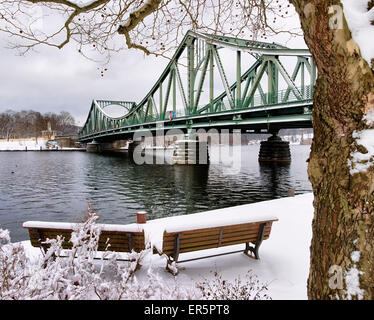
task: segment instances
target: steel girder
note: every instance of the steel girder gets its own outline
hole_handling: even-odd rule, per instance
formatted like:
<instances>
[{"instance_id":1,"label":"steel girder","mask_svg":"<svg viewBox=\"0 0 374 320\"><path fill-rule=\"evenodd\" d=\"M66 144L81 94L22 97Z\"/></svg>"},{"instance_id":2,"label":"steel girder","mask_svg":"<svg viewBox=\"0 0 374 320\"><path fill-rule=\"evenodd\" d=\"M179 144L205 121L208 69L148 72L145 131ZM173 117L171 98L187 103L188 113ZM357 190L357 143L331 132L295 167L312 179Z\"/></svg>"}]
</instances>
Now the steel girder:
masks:
<instances>
[{"instance_id":1,"label":"steel girder","mask_svg":"<svg viewBox=\"0 0 374 320\"><path fill-rule=\"evenodd\" d=\"M312 106L313 89L316 77L316 69L309 51L305 49L291 49L275 43L268 43L222 36L204 34L188 31L167 66L151 89L140 103L121 101L115 101L93 100L86 122L79 134L79 141L86 141L110 135L116 136L120 132L134 132L145 128L152 129L157 128L157 123L163 123L164 127L172 127L191 128L199 125L203 126L213 119L220 119L222 126L227 122L241 120L245 123L256 123L255 119L242 119L249 115L257 115L253 111L263 108L270 110L275 106L278 111L276 115L269 111L267 116L275 119L281 114L291 120L296 114L285 109L299 110L296 113L308 114L305 118L310 120L310 108L305 112L301 111L305 104ZM236 63L231 63L230 68L234 65L235 69L231 70L223 64L219 51L222 47L236 51ZM124 116L115 118L105 112L105 108L110 105L119 105L125 109ZM296 57L297 61L291 74L279 58L285 56ZM244 58L243 53L249 53L256 61L242 74L242 63ZM200 104L204 83L208 83L209 93L209 103ZM215 98L214 95L217 84L215 76L219 78L224 91ZM235 70L236 81L229 86L227 71ZM187 81L183 81L180 69L187 66ZM187 63L184 67L179 61L184 53L187 59ZM280 78L286 84L286 88L279 91L279 82ZM305 70L309 76L309 83L305 84ZM258 122L263 121L263 115L259 113ZM264 82L267 86L267 93L263 89ZM177 105L177 94L181 102Z\"/></svg>"}]
</instances>

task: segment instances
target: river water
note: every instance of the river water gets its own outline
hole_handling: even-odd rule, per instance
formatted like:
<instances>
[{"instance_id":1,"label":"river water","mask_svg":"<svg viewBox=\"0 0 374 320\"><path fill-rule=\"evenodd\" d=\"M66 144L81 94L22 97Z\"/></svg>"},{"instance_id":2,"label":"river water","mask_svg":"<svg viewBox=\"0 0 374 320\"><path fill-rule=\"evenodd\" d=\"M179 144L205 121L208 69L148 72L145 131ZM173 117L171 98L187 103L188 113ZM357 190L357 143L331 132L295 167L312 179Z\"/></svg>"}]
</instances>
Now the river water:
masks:
<instances>
[{"instance_id":1,"label":"river water","mask_svg":"<svg viewBox=\"0 0 374 320\"><path fill-rule=\"evenodd\" d=\"M232 167L217 146L210 149L211 163L206 166L136 165L129 160L127 154L96 154L81 152L0 152L0 228L10 229L12 241L28 240L28 234L22 227L22 222L30 220L72 222L82 221L89 202L100 216L100 223L125 224L135 222L137 210L146 210L150 219L198 212L284 197L290 188L295 188L295 195L312 191L307 175L307 160L311 146L291 145L292 162L288 165L259 165L258 160L259 145L242 146L241 153L232 155Z\"/></svg>"}]
</instances>

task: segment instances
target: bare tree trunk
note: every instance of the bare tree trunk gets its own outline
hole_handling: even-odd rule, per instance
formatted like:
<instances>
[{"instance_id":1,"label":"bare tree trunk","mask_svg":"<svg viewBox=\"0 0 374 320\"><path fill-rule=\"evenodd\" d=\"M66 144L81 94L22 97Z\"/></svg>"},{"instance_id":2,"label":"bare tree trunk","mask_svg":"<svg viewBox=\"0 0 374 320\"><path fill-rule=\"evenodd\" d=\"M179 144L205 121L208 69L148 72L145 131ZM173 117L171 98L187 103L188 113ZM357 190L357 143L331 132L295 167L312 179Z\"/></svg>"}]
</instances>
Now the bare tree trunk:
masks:
<instances>
[{"instance_id":1,"label":"bare tree trunk","mask_svg":"<svg viewBox=\"0 0 374 320\"><path fill-rule=\"evenodd\" d=\"M374 109L374 72L362 57L358 47L352 38L344 18L342 28L335 29L329 23L336 21L328 11L334 5L341 5L340 1L324 0L290 0L299 14L306 42L312 53L318 69L318 77L315 89L313 117L314 137L309 161L308 174L313 187L314 201L313 239L311 245L310 272L308 282L308 299L374 299L374 195L374 169L373 165L364 173L350 173L351 152L368 153L364 147L357 144L354 133L370 128L363 118L368 112Z\"/></svg>"}]
</instances>

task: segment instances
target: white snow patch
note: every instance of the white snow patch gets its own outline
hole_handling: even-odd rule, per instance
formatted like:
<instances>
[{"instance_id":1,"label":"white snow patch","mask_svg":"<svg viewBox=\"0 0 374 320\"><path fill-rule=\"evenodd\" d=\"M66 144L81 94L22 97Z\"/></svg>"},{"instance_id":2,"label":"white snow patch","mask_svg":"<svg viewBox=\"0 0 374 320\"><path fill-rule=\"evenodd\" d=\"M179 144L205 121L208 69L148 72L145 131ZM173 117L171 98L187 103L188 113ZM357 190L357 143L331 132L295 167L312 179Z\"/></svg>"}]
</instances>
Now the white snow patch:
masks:
<instances>
[{"instance_id":1,"label":"white snow patch","mask_svg":"<svg viewBox=\"0 0 374 320\"><path fill-rule=\"evenodd\" d=\"M73 230L79 224L75 223L54 222L34 221L28 221L23 223L23 227L26 228L45 228L60 229L64 229ZM133 224L126 225L108 224L96 224L100 229L102 231L108 231L131 232L140 232L143 230L142 229L141 225Z\"/></svg>"},{"instance_id":2,"label":"white snow patch","mask_svg":"<svg viewBox=\"0 0 374 320\"><path fill-rule=\"evenodd\" d=\"M360 251L356 251L352 252L351 256L351 260L356 263L359 262L361 253Z\"/></svg>"},{"instance_id":3,"label":"white snow patch","mask_svg":"<svg viewBox=\"0 0 374 320\"><path fill-rule=\"evenodd\" d=\"M370 126L374 125L374 110L372 110L374 109L370 110L364 115L363 120L366 121L367 125Z\"/></svg>"},{"instance_id":4,"label":"white snow patch","mask_svg":"<svg viewBox=\"0 0 374 320\"><path fill-rule=\"evenodd\" d=\"M345 17L352 35L353 40L357 43L360 48L361 53L363 58L367 61L370 66L373 67L371 61L374 57L374 47L373 43L374 31L374 26L370 24L373 19L374 21L374 7L368 12L368 0L340 0L343 4L343 9Z\"/></svg>"},{"instance_id":5,"label":"white snow patch","mask_svg":"<svg viewBox=\"0 0 374 320\"><path fill-rule=\"evenodd\" d=\"M351 153L351 160L348 160L348 164L351 168L349 173L352 175L359 172L366 172L369 167L373 165L374 147L374 129L368 129L357 132L355 130L352 135L353 138L356 138L356 142L366 148L368 152L366 153L362 153L358 151Z\"/></svg>"},{"instance_id":6,"label":"white snow patch","mask_svg":"<svg viewBox=\"0 0 374 320\"><path fill-rule=\"evenodd\" d=\"M28 151L35 150L46 149L46 144L48 140L42 139L38 139L36 142L35 139L27 139L21 140L10 140L8 141L4 140L0 140L0 150L3 151L23 151L27 149Z\"/></svg>"},{"instance_id":7,"label":"white snow patch","mask_svg":"<svg viewBox=\"0 0 374 320\"><path fill-rule=\"evenodd\" d=\"M3 242L9 243L10 241L10 235L8 230L6 230L0 229L0 245L2 241Z\"/></svg>"},{"instance_id":8,"label":"white snow patch","mask_svg":"<svg viewBox=\"0 0 374 320\"><path fill-rule=\"evenodd\" d=\"M360 301L363 297L364 292L360 287L359 275L363 274L364 273L360 271L354 266L349 270L345 272L345 276L346 288L345 293L347 294L347 298L351 301L352 297L357 296L357 297Z\"/></svg>"}]
</instances>

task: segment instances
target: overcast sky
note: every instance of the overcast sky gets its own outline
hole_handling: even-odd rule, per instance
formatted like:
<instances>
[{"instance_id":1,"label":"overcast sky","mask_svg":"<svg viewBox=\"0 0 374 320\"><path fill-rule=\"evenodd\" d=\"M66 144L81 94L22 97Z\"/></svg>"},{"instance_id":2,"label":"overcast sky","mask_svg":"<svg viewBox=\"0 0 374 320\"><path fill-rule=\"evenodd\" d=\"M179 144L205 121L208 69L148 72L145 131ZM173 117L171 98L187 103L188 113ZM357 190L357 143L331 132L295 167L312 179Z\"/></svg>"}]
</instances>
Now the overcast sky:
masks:
<instances>
[{"instance_id":1,"label":"overcast sky","mask_svg":"<svg viewBox=\"0 0 374 320\"><path fill-rule=\"evenodd\" d=\"M83 125L93 99L125 100L139 102L147 93L160 75L168 61L164 58L146 57L138 50L126 50L113 55L107 72L101 78L100 71L101 65L86 59L77 53L74 45L69 45L61 50L47 47L39 47L38 52L32 52L24 56L19 56L16 51L5 48L7 44L7 39L5 35L0 33L0 112L10 109L17 110L33 109L42 113L51 112L69 111L75 118L78 125ZM290 41L286 46L298 48L305 47L303 39L299 38ZM282 43L282 37L269 40Z\"/></svg>"}]
</instances>

